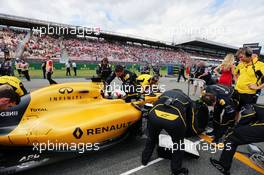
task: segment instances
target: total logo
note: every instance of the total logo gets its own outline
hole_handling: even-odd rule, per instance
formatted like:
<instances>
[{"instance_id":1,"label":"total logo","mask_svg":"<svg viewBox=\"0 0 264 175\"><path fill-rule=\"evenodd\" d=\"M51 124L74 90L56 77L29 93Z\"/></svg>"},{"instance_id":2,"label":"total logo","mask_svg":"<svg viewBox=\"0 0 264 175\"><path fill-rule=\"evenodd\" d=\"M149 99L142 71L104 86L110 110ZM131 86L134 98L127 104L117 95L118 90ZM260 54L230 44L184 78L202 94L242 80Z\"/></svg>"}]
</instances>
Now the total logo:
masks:
<instances>
[{"instance_id":1,"label":"total logo","mask_svg":"<svg viewBox=\"0 0 264 175\"><path fill-rule=\"evenodd\" d=\"M31 108L30 111L33 112L44 112L49 111L45 108Z\"/></svg>"}]
</instances>

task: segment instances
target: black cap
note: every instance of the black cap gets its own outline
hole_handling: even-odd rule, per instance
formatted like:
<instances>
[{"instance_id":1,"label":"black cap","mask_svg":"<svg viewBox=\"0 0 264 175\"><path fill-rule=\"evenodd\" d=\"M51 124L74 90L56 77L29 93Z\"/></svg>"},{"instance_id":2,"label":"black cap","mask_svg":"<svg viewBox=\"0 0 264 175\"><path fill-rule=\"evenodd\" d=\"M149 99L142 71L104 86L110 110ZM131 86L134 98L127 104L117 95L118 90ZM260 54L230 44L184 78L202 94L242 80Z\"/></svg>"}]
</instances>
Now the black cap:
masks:
<instances>
[{"instance_id":1,"label":"black cap","mask_svg":"<svg viewBox=\"0 0 264 175\"><path fill-rule=\"evenodd\" d=\"M115 70L115 72L122 72L124 69L125 68L121 65L116 65Z\"/></svg>"}]
</instances>

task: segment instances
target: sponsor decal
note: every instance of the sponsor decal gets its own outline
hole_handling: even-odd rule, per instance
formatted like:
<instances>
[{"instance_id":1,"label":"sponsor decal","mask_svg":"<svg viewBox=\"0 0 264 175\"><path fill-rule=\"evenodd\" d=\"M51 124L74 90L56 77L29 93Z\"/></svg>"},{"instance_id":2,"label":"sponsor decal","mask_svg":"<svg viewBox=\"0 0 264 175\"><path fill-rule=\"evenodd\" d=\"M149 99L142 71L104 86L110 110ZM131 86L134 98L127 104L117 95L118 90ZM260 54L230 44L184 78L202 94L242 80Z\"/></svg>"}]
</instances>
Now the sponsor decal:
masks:
<instances>
[{"instance_id":1,"label":"sponsor decal","mask_svg":"<svg viewBox=\"0 0 264 175\"><path fill-rule=\"evenodd\" d=\"M46 158L42 160L32 160L27 162L23 162L19 165L17 165L17 168L22 169L28 168L31 167L42 164L43 163L48 161L49 159L50 158Z\"/></svg>"},{"instance_id":2,"label":"sponsor decal","mask_svg":"<svg viewBox=\"0 0 264 175\"><path fill-rule=\"evenodd\" d=\"M83 132L80 127L78 127L74 130L73 135L76 139L80 139L82 137L83 133Z\"/></svg>"},{"instance_id":3,"label":"sponsor decal","mask_svg":"<svg viewBox=\"0 0 264 175\"><path fill-rule=\"evenodd\" d=\"M69 87L62 87L64 88L60 88L59 91L60 94L69 94L73 92L73 89Z\"/></svg>"},{"instance_id":4,"label":"sponsor decal","mask_svg":"<svg viewBox=\"0 0 264 175\"><path fill-rule=\"evenodd\" d=\"M33 112L44 112L49 111L45 108L30 108L30 111Z\"/></svg>"},{"instance_id":5,"label":"sponsor decal","mask_svg":"<svg viewBox=\"0 0 264 175\"><path fill-rule=\"evenodd\" d=\"M20 113L17 111L6 111L4 112L0 112L0 117L13 117L18 115Z\"/></svg>"},{"instance_id":6,"label":"sponsor decal","mask_svg":"<svg viewBox=\"0 0 264 175\"><path fill-rule=\"evenodd\" d=\"M103 134L104 133L116 131L122 129L128 128L132 123L133 122L125 122L123 123L122 123L111 125L96 128L86 129L85 131L87 136L99 134ZM83 136L84 132L80 127L78 127L74 130L73 135L76 139L80 139Z\"/></svg>"},{"instance_id":7,"label":"sponsor decal","mask_svg":"<svg viewBox=\"0 0 264 175\"><path fill-rule=\"evenodd\" d=\"M50 101L59 101L74 100L78 100L82 99L82 96L81 96L75 95L77 96L64 96L50 97Z\"/></svg>"},{"instance_id":8,"label":"sponsor decal","mask_svg":"<svg viewBox=\"0 0 264 175\"><path fill-rule=\"evenodd\" d=\"M154 110L156 115L157 116L164 119L174 121L172 120L176 120L179 116L175 114L168 113L163 111L157 110L156 109Z\"/></svg>"},{"instance_id":9,"label":"sponsor decal","mask_svg":"<svg viewBox=\"0 0 264 175\"><path fill-rule=\"evenodd\" d=\"M24 162L34 160L39 158L41 156L38 154L34 154L30 155L27 155L22 157L19 161L20 162Z\"/></svg>"},{"instance_id":10,"label":"sponsor decal","mask_svg":"<svg viewBox=\"0 0 264 175\"><path fill-rule=\"evenodd\" d=\"M110 132L122 129L127 128L131 125L132 122L127 122L125 123L121 123L113 125L100 127L97 128L87 129L87 135L91 135L102 134L108 132Z\"/></svg>"}]
</instances>

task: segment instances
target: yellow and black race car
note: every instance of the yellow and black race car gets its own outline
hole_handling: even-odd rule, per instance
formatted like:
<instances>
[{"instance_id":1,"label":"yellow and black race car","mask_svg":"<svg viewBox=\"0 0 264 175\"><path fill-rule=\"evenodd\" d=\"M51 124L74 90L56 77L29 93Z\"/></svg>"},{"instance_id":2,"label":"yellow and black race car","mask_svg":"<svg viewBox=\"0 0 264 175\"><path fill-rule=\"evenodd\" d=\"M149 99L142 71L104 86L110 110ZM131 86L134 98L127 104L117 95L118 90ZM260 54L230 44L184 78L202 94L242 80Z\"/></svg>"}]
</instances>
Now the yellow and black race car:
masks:
<instances>
[{"instance_id":1,"label":"yellow and black race car","mask_svg":"<svg viewBox=\"0 0 264 175\"><path fill-rule=\"evenodd\" d=\"M57 146L52 152L68 151L70 147L62 147L66 145L74 146L81 149L89 143L89 147L93 148L97 150L106 145L111 145L119 140L128 133L133 130L134 131L137 124L141 119L141 111L136 108L134 104L130 103L126 103L123 99L105 99L102 94L103 84L99 82L83 82L81 83L69 83L53 85L48 87L37 90L29 94L22 96L19 104L4 111L0 111L0 174L4 172L14 172L33 167L37 164L42 164L48 157L41 158L40 149L44 144L48 149L47 145L51 143ZM145 101L137 102L140 105L156 101L158 96L154 97L145 96ZM29 148L35 151L34 153L30 152L27 154L23 151L15 155L14 150Z\"/></svg>"}]
</instances>

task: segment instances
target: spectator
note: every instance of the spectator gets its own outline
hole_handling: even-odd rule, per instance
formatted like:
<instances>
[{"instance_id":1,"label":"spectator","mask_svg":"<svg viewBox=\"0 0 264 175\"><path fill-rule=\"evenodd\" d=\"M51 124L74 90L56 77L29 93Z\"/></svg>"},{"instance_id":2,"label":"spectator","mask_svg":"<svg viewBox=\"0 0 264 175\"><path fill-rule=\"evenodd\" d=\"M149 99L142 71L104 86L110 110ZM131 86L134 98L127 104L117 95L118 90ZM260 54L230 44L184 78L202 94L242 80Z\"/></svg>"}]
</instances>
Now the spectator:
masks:
<instances>
[{"instance_id":1,"label":"spectator","mask_svg":"<svg viewBox=\"0 0 264 175\"><path fill-rule=\"evenodd\" d=\"M77 67L76 62L72 62L72 66L74 71L74 76L77 76Z\"/></svg>"},{"instance_id":2,"label":"spectator","mask_svg":"<svg viewBox=\"0 0 264 175\"><path fill-rule=\"evenodd\" d=\"M223 63L218 66L214 69L214 73L217 74L218 77L220 77L218 83L226 86L230 87L232 86L234 69L234 55L232 54L227 54L223 61ZM218 72L221 71L221 73Z\"/></svg>"}]
</instances>

